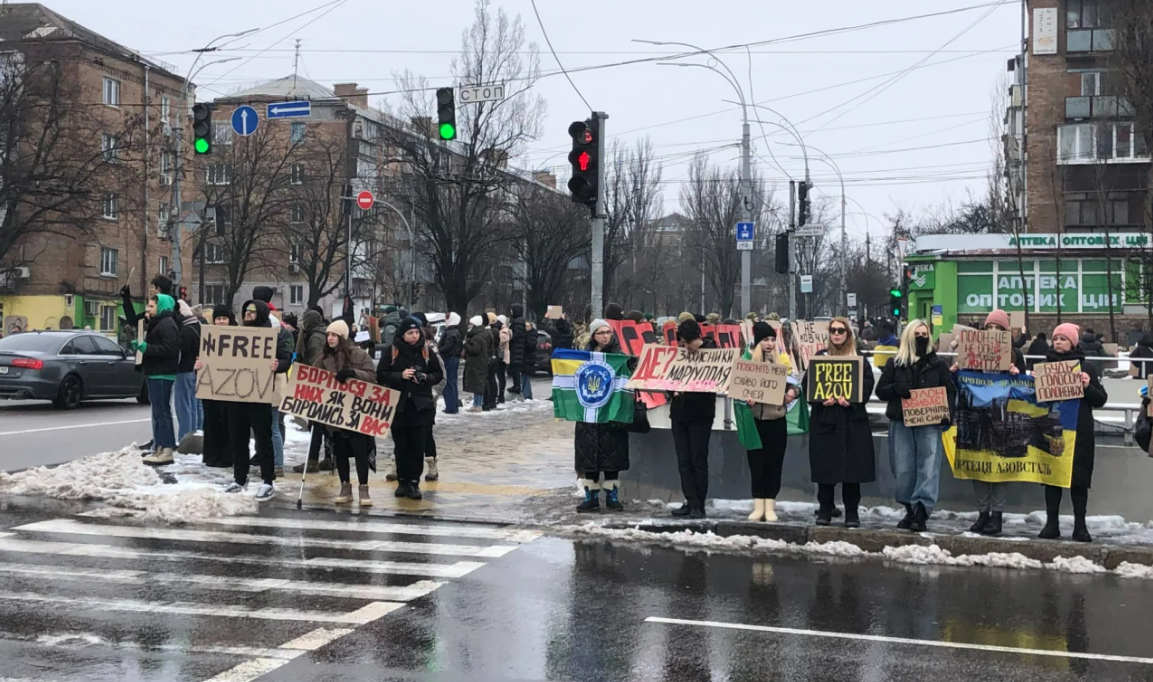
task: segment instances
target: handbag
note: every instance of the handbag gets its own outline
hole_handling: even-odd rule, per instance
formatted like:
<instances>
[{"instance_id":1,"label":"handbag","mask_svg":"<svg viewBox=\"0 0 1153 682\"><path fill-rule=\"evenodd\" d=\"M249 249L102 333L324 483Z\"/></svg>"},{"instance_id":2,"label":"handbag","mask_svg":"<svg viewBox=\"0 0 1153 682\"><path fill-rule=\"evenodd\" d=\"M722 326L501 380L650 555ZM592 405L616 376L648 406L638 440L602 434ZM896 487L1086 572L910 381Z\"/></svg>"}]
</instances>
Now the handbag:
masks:
<instances>
[{"instance_id":1,"label":"handbag","mask_svg":"<svg viewBox=\"0 0 1153 682\"><path fill-rule=\"evenodd\" d=\"M641 400L635 400L634 404L633 421L625 426L627 432L632 433L647 434L651 431L651 427L647 417L647 409Z\"/></svg>"}]
</instances>

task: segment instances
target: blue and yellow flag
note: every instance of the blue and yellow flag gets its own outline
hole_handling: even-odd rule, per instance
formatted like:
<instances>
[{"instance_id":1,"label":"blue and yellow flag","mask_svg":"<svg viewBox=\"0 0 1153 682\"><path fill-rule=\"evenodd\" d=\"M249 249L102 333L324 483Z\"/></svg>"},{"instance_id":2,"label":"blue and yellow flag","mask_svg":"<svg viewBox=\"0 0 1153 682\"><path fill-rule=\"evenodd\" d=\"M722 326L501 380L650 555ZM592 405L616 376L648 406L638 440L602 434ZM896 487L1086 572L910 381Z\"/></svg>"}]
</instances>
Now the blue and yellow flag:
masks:
<instances>
[{"instance_id":1,"label":"blue and yellow flag","mask_svg":"<svg viewBox=\"0 0 1153 682\"><path fill-rule=\"evenodd\" d=\"M629 356L557 348L552 355L553 384L552 391L555 418L576 422L597 423L632 423L634 414L634 392L625 388L631 374L628 364Z\"/></svg>"}]
</instances>

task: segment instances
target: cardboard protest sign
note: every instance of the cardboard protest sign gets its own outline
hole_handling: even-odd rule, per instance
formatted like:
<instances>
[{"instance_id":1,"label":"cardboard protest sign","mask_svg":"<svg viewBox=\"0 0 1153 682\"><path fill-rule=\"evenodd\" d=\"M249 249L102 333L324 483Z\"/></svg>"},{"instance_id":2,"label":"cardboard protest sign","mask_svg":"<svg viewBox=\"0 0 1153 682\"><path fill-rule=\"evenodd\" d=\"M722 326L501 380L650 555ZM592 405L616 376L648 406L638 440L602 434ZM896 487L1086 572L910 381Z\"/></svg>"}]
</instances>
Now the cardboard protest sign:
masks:
<instances>
[{"instance_id":1,"label":"cardboard protest sign","mask_svg":"<svg viewBox=\"0 0 1153 682\"><path fill-rule=\"evenodd\" d=\"M322 369L305 365L297 365L280 401L278 408L281 412L312 421L374 437L382 437L388 434L400 394L397 390L351 378L343 384L336 381L335 374Z\"/></svg>"},{"instance_id":2,"label":"cardboard protest sign","mask_svg":"<svg viewBox=\"0 0 1153 682\"><path fill-rule=\"evenodd\" d=\"M563 314L563 307L558 305L548 305L545 316L546 319L561 319Z\"/></svg>"},{"instance_id":3,"label":"cardboard protest sign","mask_svg":"<svg viewBox=\"0 0 1153 682\"><path fill-rule=\"evenodd\" d=\"M912 427L941 424L942 420L951 417L946 387L933 387L935 388L915 389L910 391L911 395L910 399L902 399L903 422L906 427Z\"/></svg>"},{"instance_id":4,"label":"cardboard protest sign","mask_svg":"<svg viewBox=\"0 0 1153 682\"><path fill-rule=\"evenodd\" d=\"M820 351L828 348L829 336L828 329L829 323L825 321L813 321L801 320L790 323L792 334L797 350L797 358L800 362L802 369L807 368L810 360Z\"/></svg>"},{"instance_id":5,"label":"cardboard protest sign","mask_svg":"<svg viewBox=\"0 0 1153 682\"><path fill-rule=\"evenodd\" d=\"M378 318L374 316L369 316L368 319L369 332L371 340L375 343L380 343L380 331Z\"/></svg>"},{"instance_id":6,"label":"cardboard protest sign","mask_svg":"<svg viewBox=\"0 0 1153 682\"><path fill-rule=\"evenodd\" d=\"M740 324L742 338L746 346L751 346L754 342L754 335L753 328L754 324L752 320L746 319Z\"/></svg>"},{"instance_id":7,"label":"cardboard protest sign","mask_svg":"<svg viewBox=\"0 0 1153 682\"><path fill-rule=\"evenodd\" d=\"M278 329L269 327L202 326L201 335L201 348L199 358L205 366L197 372L196 398L210 400L275 404L279 402L276 378L272 364L276 359Z\"/></svg>"},{"instance_id":8,"label":"cardboard protest sign","mask_svg":"<svg viewBox=\"0 0 1153 682\"><path fill-rule=\"evenodd\" d=\"M745 402L749 401L777 406L783 405L787 383L788 371L786 366L781 364L739 359L734 364L728 394L731 399Z\"/></svg>"},{"instance_id":9,"label":"cardboard protest sign","mask_svg":"<svg viewBox=\"0 0 1153 682\"><path fill-rule=\"evenodd\" d=\"M136 337L137 341L142 342L145 340L145 320L142 318L138 320L137 327L137 335ZM141 365L143 360L143 354L141 351L137 351L135 357L135 365Z\"/></svg>"},{"instance_id":10,"label":"cardboard protest sign","mask_svg":"<svg viewBox=\"0 0 1153 682\"><path fill-rule=\"evenodd\" d=\"M667 321L662 328L662 332L665 345L674 347L677 346L677 336L679 325L674 321Z\"/></svg>"},{"instance_id":11,"label":"cardboard protest sign","mask_svg":"<svg viewBox=\"0 0 1153 682\"><path fill-rule=\"evenodd\" d=\"M734 361L739 357L740 349L701 349L691 353L686 348L663 346L653 344L644 346L637 367L625 388L635 390L685 392L726 393L729 387Z\"/></svg>"},{"instance_id":12,"label":"cardboard protest sign","mask_svg":"<svg viewBox=\"0 0 1153 682\"><path fill-rule=\"evenodd\" d=\"M861 357L835 357L819 356L811 359L806 376L806 398L808 402L822 403L827 400L843 398L851 403L864 403L863 388L863 363Z\"/></svg>"},{"instance_id":13,"label":"cardboard protest sign","mask_svg":"<svg viewBox=\"0 0 1153 682\"><path fill-rule=\"evenodd\" d=\"M956 361L960 368L981 371L1008 371L1012 363L1012 351L1010 331L981 331L969 329L962 329L957 337L958 343Z\"/></svg>"},{"instance_id":14,"label":"cardboard protest sign","mask_svg":"<svg viewBox=\"0 0 1153 682\"><path fill-rule=\"evenodd\" d=\"M1120 346L1119 344L1111 343L1102 343L1104 355L1110 357L1118 357ZM1101 370L1112 369L1118 369L1119 363L1115 360L1101 362Z\"/></svg>"},{"instance_id":15,"label":"cardboard protest sign","mask_svg":"<svg viewBox=\"0 0 1153 682\"><path fill-rule=\"evenodd\" d=\"M1009 313L1010 321L1010 328L1015 330L1019 333L1025 326L1025 315L1024 311L1012 311Z\"/></svg>"},{"instance_id":16,"label":"cardboard protest sign","mask_svg":"<svg viewBox=\"0 0 1153 682\"><path fill-rule=\"evenodd\" d=\"M608 320L609 324L613 329L623 352L628 355L636 357L640 355L644 347L648 344L657 344L658 338L652 329L651 323L640 323L630 320ZM662 394L641 394L641 400L648 410L668 403L667 397Z\"/></svg>"},{"instance_id":17,"label":"cardboard protest sign","mask_svg":"<svg viewBox=\"0 0 1153 682\"><path fill-rule=\"evenodd\" d=\"M944 353L952 352L952 345L956 335L952 333L941 333L938 338L938 342L937 347L939 352Z\"/></svg>"},{"instance_id":18,"label":"cardboard protest sign","mask_svg":"<svg viewBox=\"0 0 1153 682\"><path fill-rule=\"evenodd\" d=\"M1084 389L1081 378L1081 366L1079 361L1070 360L1060 362L1038 363L1034 365L1033 370L1036 392L1036 401L1040 403L1082 398L1084 394Z\"/></svg>"}]
</instances>

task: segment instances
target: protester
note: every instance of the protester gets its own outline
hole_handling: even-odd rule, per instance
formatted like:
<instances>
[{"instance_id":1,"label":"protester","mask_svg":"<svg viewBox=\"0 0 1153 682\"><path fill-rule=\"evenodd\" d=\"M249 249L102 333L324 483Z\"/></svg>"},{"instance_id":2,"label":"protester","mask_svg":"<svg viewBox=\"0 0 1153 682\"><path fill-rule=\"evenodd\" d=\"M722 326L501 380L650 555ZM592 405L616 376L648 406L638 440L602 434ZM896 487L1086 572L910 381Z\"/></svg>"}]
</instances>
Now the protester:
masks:
<instances>
[{"instance_id":1,"label":"protester","mask_svg":"<svg viewBox=\"0 0 1153 682\"><path fill-rule=\"evenodd\" d=\"M912 390L945 387L950 411L955 403L956 391L948 365L936 353L932 346L929 327L921 320L911 320L903 331L896 356L884 368L876 388L877 398L887 402L886 416L889 420L889 462L896 484L895 500L906 508L906 515L898 524L898 528L921 532L926 531L926 522L938 499L941 458L943 454L942 429L949 425L948 416L938 424L909 427L904 424L902 400L912 398Z\"/></svg>"},{"instance_id":2,"label":"protester","mask_svg":"<svg viewBox=\"0 0 1153 682\"><path fill-rule=\"evenodd\" d=\"M523 306L519 304L512 304L511 309L511 318L508 324L509 333L508 372L512 385L508 392L518 396L522 393L521 382L521 376L524 371L526 358L525 351L525 341L527 337L526 321L524 315Z\"/></svg>"},{"instance_id":3,"label":"protester","mask_svg":"<svg viewBox=\"0 0 1153 682\"><path fill-rule=\"evenodd\" d=\"M619 472L629 469L629 433L618 424L576 422L574 435L575 469L585 477L580 482L586 497L576 508L577 512L590 512L600 510L599 491L604 489L606 507L614 512L625 509L619 500ZM621 353L620 345L607 321L599 319L591 323L592 337L585 350L601 353Z\"/></svg>"},{"instance_id":4,"label":"protester","mask_svg":"<svg viewBox=\"0 0 1153 682\"><path fill-rule=\"evenodd\" d=\"M497 319L497 336L499 344L497 355L496 375L497 383L497 404L504 404L506 400L506 393L508 373L511 357L511 348L512 332L509 326L508 318L501 314Z\"/></svg>"},{"instance_id":5,"label":"protester","mask_svg":"<svg viewBox=\"0 0 1153 682\"><path fill-rule=\"evenodd\" d=\"M457 313L449 312L444 333L438 345L438 352L443 362L445 371L445 386L444 390L445 414L458 414L460 406L460 402L458 385L459 379L459 365L463 349L460 326L461 318Z\"/></svg>"},{"instance_id":6,"label":"protester","mask_svg":"<svg viewBox=\"0 0 1153 682\"><path fill-rule=\"evenodd\" d=\"M610 302L605 309L605 320L618 321L622 321L625 319L623 306L617 303ZM590 335L591 333L591 324L590 326Z\"/></svg>"},{"instance_id":7,"label":"protester","mask_svg":"<svg viewBox=\"0 0 1153 682\"><path fill-rule=\"evenodd\" d=\"M894 328L891 322L885 321L881 323L878 335L877 343L874 349L873 363L876 368L881 369L892 359L898 350L899 342L897 338L894 334Z\"/></svg>"},{"instance_id":8,"label":"protester","mask_svg":"<svg viewBox=\"0 0 1153 682\"><path fill-rule=\"evenodd\" d=\"M135 330L139 320L146 315L138 315L135 311L129 285L125 284L120 290L125 316L125 324L131 329ZM156 276L150 281L149 296L163 294L173 297L173 282L166 276L161 274Z\"/></svg>"},{"instance_id":9,"label":"protester","mask_svg":"<svg viewBox=\"0 0 1153 682\"><path fill-rule=\"evenodd\" d=\"M296 357L298 362L310 366L318 366L324 349L328 347L326 327L321 312L312 308L302 313L296 347ZM306 463L297 465L292 469L293 473L303 473L306 466L309 474L321 471L331 471L333 467L332 456L332 440L327 435L327 430L320 422L309 421L310 444ZM320 454L322 447L325 452L324 460L320 462Z\"/></svg>"},{"instance_id":10,"label":"protester","mask_svg":"<svg viewBox=\"0 0 1153 682\"><path fill-rule=\"evenodd\" d=\"M1145 333L1139 341L1129 356L1131 364L1130 375L1140 379L1145 380L1153 371L1153 333ZM1144 359L1147 361L1134 361Z\"/></svg>"},{"instance_id":11,"label":"protester","mask_svg":"<svg viewBox=\"0 0 1153 682\"><path fill-rule=\"evenodd\" d=\"M675 392L672 396L670 411L671 428L685 503L671 513L675 516L688 516L694 519L704 518L708 484L708 449L715 415L716 395L712 393L688 392ZM678 344L690 353L718 347L712 339L702 337L700 325L694 320L681 323L678 329Z\"/></svg>"},{"instance_id":12,"label":"protester","mask_svg":"<svg viewBox=\"0 0 1153 682\"><path fill-rule=\"evenodd\" d=\"M277 348L277 358L286 358L281 361L276 370L276 374L287 374L291 366L294 344L292 333L283 327L279 319L275 314L276 309L272 302L274 291L270 286L256 286L253 290L253 299L264 302L269 307L269 314L270 326L278 329ZM272 413L273 427L273 445L275 474L279 477L283 477L283 448L285 432L284 418L276 405L272 405L270 409ZM346 299L346 307L351 303Z\"/></svg>"},{"instance_id":13,"label":"protester","mask_svg":"<svg viewBox=\"0 0 1153 682\"><path fill-rule=\"evenodd\" d=\"M1096 334L1093 329L1086 329L1083 334L1080 340L1080 348L1083 355L1087 358L1097 358L1106 356L1103 345ZM1098 375L1102 374L1104 362L1090 359L1085 364L1092 366L1097 370Z\"/></svg>"},{"instance_id":14,"label":"protester","mask_svg":"<svg viewBox=\"0 0 1153 682\"><path fill-rule=\"evenodd\" d=\"M396 330L402 318L398 310L395 306L386 306L384 309L385 315L380 324L381 336L380 341L381 345L387 348L391 346L395 337Z\"/></svg>"},{"instance_id":15,"label":"protester","mask_svg":"<svg viewBox=\"0 0 1153 682\"><path fill-rule=\"evenodd\" d=\"M274 496L275 467L273 457L273 437L274 427L273 412L266 403L230 403L229 417L230 437L233 454L234 481L225 489L225 493L238 493L247 490L250 462L250 436L255 442L255 464L259 466L262 482L254 497L259 502L270 501ZM264 302L253 298L242 305L244 327L272 328L269 306ZM274 372L279 369L282 351L278 343L276 360L272 360L270 365ZM284 361L290 361L291 350L288 350Z\"/></svg>"},{"instance_id":16,"label":"protester","mask_svg":"<svg viewBox=\"0 0 1153 682\"><path fill-rule=\"evenodd\" d=\"M416 319L409 317L401 321L391 348L382 353L377 369L378 382L401 392L391 427L397 468L398 482L396 497L407 497L414 500L422 499L419 484L423 468L427 429L434 422L435 406L431 388L442 380L440 365L430 356L420 324Z\"/></svg>"},{"instance_id":17,"label":"protester","mask_svg":"<svg viewBox=\"0 0 1153 682\"><path fill-rule=\"evenodd\" d=\"M175 300L167 294L156 294L150 297L146 310L147 320L144 340L133 340L132 350L142 353L143 358L141 366L146 378L151 408L153 443L154 453L145 456L142 461L146 464L157 466L173 463L176 443L172 420L171 404L173 388L179 370L181 321L175 310Z\"/></svg>"},{"instance_id":18,"label":"protester","mask_svg":"<svg viewBox=\"0 0 1153 682\"><path fill-rule=\"evenodd\" d=\"M430 359L434 359L441 373L441 380L432 387L432 395L434 408L432 422L427 426L425 443L424 460L426 469L425 480L429 482L439 481L438 456L434 433L436 406L443 394L447 381L444 360L440 356L435 338L435 332L428 322L427 316L418 312L411 315L421 323L426 345Z\"/></svg>"},{"instance_id":19,"label":"protester","mask_svg":"<svg viewBox=\"0 0 1153 682\"><path fill-rule=\"evenodd\" d=\"M1053 345L1046 358L1047 363L1071 360L1082 361L1081 381L1084 388L1084 398L1080 400L1074 447L1070 493L1074 512L1074 527L1072 539L1079 542L1091 542L1092 538L1087 529L1086 518L1088 495L1093 473L1095 454L1093 409L1103 407L1107 401L1108 395L1100 380L1099 371L1090 363L1084 362L1085 354L1078 346L1079 332L1077 325L1070 323L1064 323L1057 326L1052 333ZM1059 512L1063 488L1044 484L1047 520L1039 536L1043 539L1055 539L1061 536L1059 525Z\"/></svg>"},{"instance_id":20,"label":"protester","mask_svg":"<svg viewBox=\"0 0 1153 682\"><path fill-rule=\"evenodd\" d=\"M811 402L809 450L812 481L818 485L817 525L830 526L834 510L835 485L842 484L842 497L845 507L845 526L859 527L860 484L875 481L875 457L871 430L865 403L850 403L844 399ZM848 319L837 317L829 322L829 339L827 348L818 351L817 356L846 357L858 357L855 341ZM862 396L866 402L874 389L874 376L865 363L863 374Z\"/></svg>"},{"instance_id":21,"label":"protester","mask_svg":"<svg viewBox=\"0 0 1153 682\"><path fill-rule=\"evenodd\" d=\"M334 501L338 504L348 504L352 502L351 474L349 460L350 456L355 460L358 482L358 502L361 507L372 507L368 483L369 469L375 471L375 450L372 446L373 437L348 430L332 427L325 427L333 444L333 453L341 485L340 490ZM377 377L371 358L350 340L348 326L342 319L329 324L326 330L325 344L316 360L316 366L333 373L337 381L344 385L351 378L375 384Z\"/></svg>"},{"instance_id":22,"label":"protester","mask_svg":"<svg viewBox=\"0 0 1153 682\"><path fill-rule=\"evenodd\" d=\"M524 355L525 359L521 367L520 375L522 392L521 396L523 400L532 401L533 397L531 380L536 370L536 357L538 341L538 336L536 328L532 322L526 322L526 334L524 340Z\"/></svg>"},{"instance_id":23,"label":"protester","mask_svg":"<svg viewBox=\"0 0 1153 682\"><path fill-rule=\"evenodd\" d=\"M1148 386L1146 385L1139 388L1139 394L1141 398L1140 410L1134 425L1134 439L1140 449L1145 452L1150 452L1150 442L1153 437L1153 418L1150 417L1149 412L1151 401L1148 394Z\"/></svg>"},{"instance_id":24,"label":"protester","mask_svg":"<svg viewBox=\"0 0 1153 682\"><path fill-rule=\"evenodd\" d=\"M476 413L482 411L486 391L488 387L489 366L492 349L492 338L485 326L481 314L471 318L464 347L464 355L466 363L463 381L464 392L473 394L472 406L466 411Z\"/></svg>"},{"instance_id":25,"label":"protester","mask_svg":"<svg viewBox=\"0 0 1153 682\"><path fill-rule=\"evenodd\" d=\"M574 338L574 330L566 315L562 314L561 318L556 320L554 325L555 333L549 331L553 338L553 348L568 349L573 348Z\"/></svg>"},{"instance_id":26,"label":"protester","mask_svg":"<svg viewBox=\"0 0 1153 682\"><path fill-rule=\"evenodd\" d=\"M177 442L181 442L186 435L202 429L202 409L196 397L196 378L195 365L199 354L201 339L201 323L187 303L179 300L178 305L181 322L179 341L179 362L174 389L175 407L178 425Z\"/></svg>"},{"instance_id":27,"label":"protester","mask_svg":"<svg viewBox=\"0 0 1153 682\"><path fill-rule=\"evenodd\" d=\"M229 438L229 421L228 416L229 402L206 399L201 401L203 409L203 461L205 466L224 468L233 467L233 455ZM212 310L213 326L237 326L236 319L230 307L219 305ZM194 370L199 371L203 369L203 363L198 357L194 363Z\"/></svg>"},{"instance_id":28,"label":"protester","mask_svg":"<svg viewBox=\"0 0 1153 682\"><path fill-rule=\"evenodd\" d=\"M780 491L783 464L787 446L787 406L799 397L800 391L797 386L791 384L786 387L783 405L772 405L750 401L746 404L751 411L760 447L747 450L754 510L747 519L751 521L777 521L775 501ZM753 325L753 344L750 350L745 352L743 358L752 362L784 365L791 375L791 363L788 355L777 350L777 335L775 329L766 322L757 321Z\"/></svg>"},{"instance_id":29,"label":"protester","mask_svg":"<svg viewBox=\"0 0 1153 682\"><path fill-rule=\"evenodd\" d=\"M1045 333L1041 331L1037 336L1030 344L1026 352L1026 356L1036 356L1043 359L1051 349L1046 339ZM1027 370L1032 370L1034 365L1038 362L1044 361L1040 359L1027 359L1026 366Z\"/></svg>"}]
</instances>

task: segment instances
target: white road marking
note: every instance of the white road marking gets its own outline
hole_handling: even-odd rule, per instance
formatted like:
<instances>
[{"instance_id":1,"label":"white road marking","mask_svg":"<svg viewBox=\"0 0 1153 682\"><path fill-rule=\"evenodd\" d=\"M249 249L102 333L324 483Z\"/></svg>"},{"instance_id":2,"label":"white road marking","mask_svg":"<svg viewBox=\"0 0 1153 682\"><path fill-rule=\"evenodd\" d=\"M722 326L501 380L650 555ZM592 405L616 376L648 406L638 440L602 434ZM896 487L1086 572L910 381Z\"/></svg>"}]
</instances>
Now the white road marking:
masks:
<instances>
[{"instance_id":1,"label":"white road marking","mask_svg":"<svg viewBox=\"0 0 1153 682\"><path fill-rule=\"evenodd\" d=\"M0 432L0 436L19 435L75 429L130 424L147 422L151 419L138 419L134 420L128 420L83 424L74 424L17 431Z\"/></svg>"},{"instance_id":2,"label":"white road marking","mask_svg":"<svg viewBox=\"0 0 1153 682\"><path fill-rule=\"evenodd\" d=\"M288 659L268 657L256 659L244 662L211 678L205 682L250 682L282 666L309 651L313 651L353 631L349 629L329 629L319 628L286 643L278 648L291 655Z\"/></svg>"},{"instance_id":3,"label":"white road marking","mask_svg":"<svg viewBox=\"0 0 1153 682\"><path fill-rule=\"evenodd\" d=\"M318 622L359 625L378 619L384 613L377 613L383 608L385 613L400 607L399 603L376 602L351 613L343 613L275 608L254 608L242 605L224 605L208 606L187 602L164 602L53 596L30 593L1 592L0 601L18 601L67 606L79 610L85 609L141 613L262 619L266 620Z\"/></svg>"},{"instance_id":4,"label":"white road marking","mask_svg":"<svg viewBox=\"0 0 1153 682\"><path fill-rule=\"evenodd\" d=\"M347 634L349 634L354 630L348 629L331 629L319 628L284 644L278 648L299 651L313 651Z\"/></svg>"},{"instance_id":5,"label":"white road marking","mask_svg":"<svg viewBox=\"0 0 1153 682\"><path fill-rule=\"evenodd\" d=\"M320 557L307 559L290 559L260 556L244 557L227 557L209 553L185 551L151 551L91 544L41 541L28 541L11 538L12 533L0 533L0 551L100 558L137 559L160 559L170 561L209 561L232 564L302 568L339 569L377 574L416 575L449 579L462 577L475 570L484 566L483 562L459 561L452 564L431 564Z\"/></svg>"},{"instance_id":6,"label":"white road marking","mask_svg":"<svg viewBox=\"0 0 1153 682\"><path fill-rule=\"evenodd\" d=\"M209 679L205 682L250 682L284 665L286 661L269 658L259 658L246 661Z\"/></svg>"},{"instance_id":7,"label":"white road marking","mask_svg":"<svg viewBox=\"0 0 1153 682\"><path fill-rule=\"evenodd\" d=\"M170 528L154 528L83 523L69 519L55 519L20 526L12 529L29 532L63 533L115 537L217 543L227 543L251 545L271 545L297 547L314 547L368 551L377 551L491 558L498 558L517 548L510 545L478 546L388 541L352 541L312 538L271 536L215 531L204 531Z\"/></svg>"},{"instance_id":8,"label":"white road marking","mask_svg":"<svg viewBox=\"0 0 1153 682\"><path fill-rule=\"evenodd\" d=\"M277 578L254 579L228 576L157 573L135 570L115 570L49 566L33 564L0 563L0 574L32 576L60 580L107 582L136 585L177 584L212 590L259 593L275 590L288 590L298 594L405 602L422 597L439 588L443 583L422 580L407 586L379 586L290 580Z\"/></svg>"},{"instance_id":9,"label":"white road marking","mask_svg":"<svg viewBox=\"0 0 1153 682\"><path fill-rule=\"evenodd\" d=\"M269 518L255 517L222 517L198 519L193 523L241 527L254 527L372 533L475 538L482 539L503 540L521 543L531 542L542 536L539 531L460 525L415 523L411 524L346 521L326 521L310 519ZM95 515L88 511L77 516Z\"/></svg>"},{"instance_id":10,"label":"white road marking","mask_svg":"<svg viewBox=\"0 0 1153 682\"><path fill-rule=\"evenodd\" d=\"M658 617L648 617L645 622L662 624L717 628L837 639L923 646L942 648L1078 659L1153 665L1153 658L1146 658L1090 653L1008 647L957 642L950 642L861 634L730 623L679 619Z\"/></svg>"},{"instance_id":11,"label":"white road marking","mask_svg":"<svg viewBox=\"0 0 1153 682\"><path fill-rule=\"evenodd\" d=\"M182 653L198 653L242 656L254 658L277 658L291 660L299 656L299 652L287 650L283 647L275 649L239 646L205 645L188 646L181 644L162 643L156 644L142 644L134 642L109 640L93 633L77 632L44 635L31 639L12 633L0 633L0 639L12 641L26 641L41 646L64 648L82 648L96 646L107 646L118 650L149 651L162 651Z\"/></svg>"}]
</instances>

